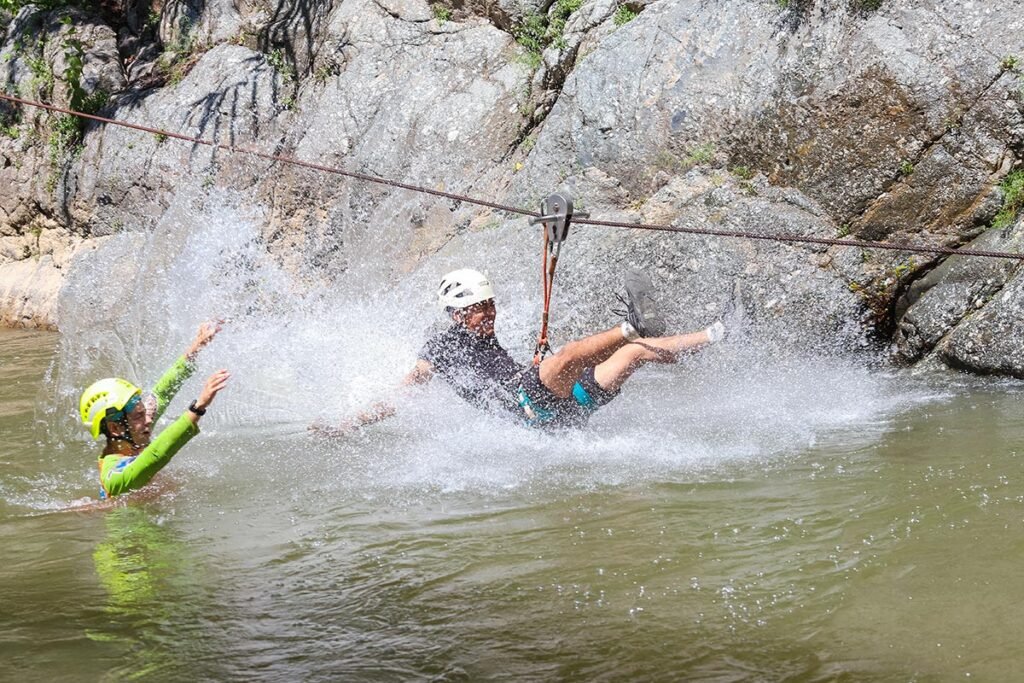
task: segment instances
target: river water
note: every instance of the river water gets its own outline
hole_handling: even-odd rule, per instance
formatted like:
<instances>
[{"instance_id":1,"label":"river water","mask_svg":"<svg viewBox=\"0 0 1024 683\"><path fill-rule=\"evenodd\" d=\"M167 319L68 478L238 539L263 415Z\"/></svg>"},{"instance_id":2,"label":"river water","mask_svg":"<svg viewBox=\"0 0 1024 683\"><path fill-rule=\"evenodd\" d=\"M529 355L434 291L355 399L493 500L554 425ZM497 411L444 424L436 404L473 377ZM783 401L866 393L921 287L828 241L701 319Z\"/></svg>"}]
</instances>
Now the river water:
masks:
<instances>
[{"instance_id":1,"label":"river water","mask_svg":"<svg viewBox=\"0 0 1024 683\"><path fill-rule=\"evenodd\" d=\"M397 398L398 415L346 438L323 442L308 435L310 421L339 419L394 390L437 316L422 285L484 253L499 293L498 337L520 360L528 359L536 311L535 262L507 252L492 230L473 235L403 275L384 275L367 256L340 275L304 270L302 283L269 256L258 235L261 222L213 196L172 206L153 233L118 233L76 258L57 307L62 333L0 332L0 680L293 681L534 680L896 681L1015 680L1024 666L1024 580L1017 566L1024 541L1024 383L892 370L871 354L788 348L736 318L730 339L675 366L644 367L583 432L540 434L463 404L440 382ZM202 420L202 430L146 488L105 507L97 505L96 452L75 415L79 392L93 380L116 374L148 388L184 349L202 320L221 316L229 320L167 412L178 416L217 367L232 370L232 381ZM566 280L555 302L556 339L587 330L578 310L600 308L608 297Z\"/></svg>"},{"instance_id":2,"label":"river water","mask_svg":"<svg viewBox=\"0 0 1024 683\"><path fill-rule=\"evenodd\" d=\"M1024 580L1017 564L1024 545L1024 387L1020 383L890 371L835 358L729 368L709 354L682 366L649 369L583 433L551 436L534 433L453 403L442 386L412 397L396 419L335 442L314 441L300 428L317 407L307 398L268 418L269 399L247 409L259 392L239 379L212 407L200 433L147 489L106 508L94 505L96 451L61 395L73 395L65 353L78 342L54 334L0 331L0 680L302 680L389 681L424 680L1007 681L1024 669ZM176 415L200 387L195 377L169 410ZM228 328L214 344L239 353ZM140 352L154 369L174 359Z\"/></svg>"}]
</instances>

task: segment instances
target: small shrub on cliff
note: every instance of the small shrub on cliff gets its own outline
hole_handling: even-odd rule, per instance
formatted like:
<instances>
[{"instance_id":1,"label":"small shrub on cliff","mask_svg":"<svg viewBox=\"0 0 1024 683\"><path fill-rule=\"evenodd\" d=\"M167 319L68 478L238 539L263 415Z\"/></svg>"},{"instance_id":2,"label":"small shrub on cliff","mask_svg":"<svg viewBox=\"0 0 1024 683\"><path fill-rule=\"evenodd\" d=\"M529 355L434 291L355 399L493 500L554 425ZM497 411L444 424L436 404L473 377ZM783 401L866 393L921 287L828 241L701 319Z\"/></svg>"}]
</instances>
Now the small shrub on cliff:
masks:
<instances>
[{"instance_id":1,"label":"small shrub on cliff","mask_svg":"<svg viewBox=\"0 0 1024 683\"><path fill-rule=\"evenodd\" d=\"M685 161L691 165L696 165L708 163L713 159L716 151L713 143L705 143L694 148L690 151Z\"/></svg>"},{"instance_id":2,"label":"small shrub on cliff","mask_svg":"<svg viewBox=\"0 0 1024 683\"><path fill-rule=\"evenodd\" d=\"M753 170L746 166L741 166L732 167L731 171L733 175L742 180L749 180L753 178L755 174Z\"/></svg>"},{"instance_id":3,"label":"small shrub on cliff","mask_svg":"<svg viewBox=\"0 0 1024 683\"><path fill-rule=\"evenodd\" d=\"M9 138L16 139L20 137L21 114L19 110L5 107L0 107L0 133Z\"/></svg>"},{"instance_id":4,"label":"small shrub on cliff","mask_svg":"<svg viewBox=\"0 0 1024 683\"><path fill-rule=\"evenodd\" d=\"M1024 207L1024 169L1009 174L1000 185L1003 195L1003 203L1002 207L993 220L992 227L1007 230L1014 224L1019 213Z\"/></svg>"},{"instance_id":5,"label":"small shrub on cliff","mask_svg":"<svg viewBox=\"0 0 1024 683\"><path fill-rule=\"evenodd\" d=\"M47 11L60 8L79 5L80 3L75 0L0 0L0 10L5 10L15 14L26 5L34 5L38 10Z\"/></svg>"},{"instance_id":6,"label":"small shrub on cliff","mask_svg":"<svg viewBox=\"0 0 1024 683\"><path fill-rule=\"evenodd\" d=\"M331 77L339 75L340 71L340 67L335 63L324 63L317 67L313 74L313 76L317 83L323 84L327 82Z\"/></svg>"},{"instance_id":7,"label":"small shrub on cliff","mask_svg":"<svg viewBox=\"0 0 1024 683\"><path fill-rule=\"evenodd\" d=\"M64 114L58 114L53 121L51 131L48 141L48 145L51 163L58 164L68 152L72 150L79 140L80 134L80 119L75 116Z\"/></svg>"},{"instance_id":8,"label":"small shrub on cliff","mask_svg":"<svg viewBox=\"0 0 1024 683\"><path fill-rule=\"evenodd\" d=\"M863 12L872 12L880 9L883 0L853 0L853 7Z\"/></svg>"},{"instance_id":9,"label":"small shrub on cliff","mask_svg":"<svg viewBox=\"0 0 1024 683\"><path fill-rule=\"evenodd\" d=\"M618 27L630 22L638 16L638 13L632 9L627 5L619 5L613 17L613 24Z\"/></svg>"},{"instance_id":10,"label":"small shrub on cliff","mask_svg":"<svg viewBox=\"0 0 1024 683\"><path fill-rule=\"evenodd\" d=\"M514 27L513 34L516 40L526 51L526 64L535 69L541 65L543 50L552 45L560 49L566 48L566 42L563 34L568 18L582 6L584 0L557 0L546 15L533 12L527 12L518 26Z\"/></svg>"},{"instance_id":11,"label":"small shrub on cliff","mask_svg":"<svg viewBox=\"0 0 1024 683\"><path fill-rule=\"evenodd\" d=\"M452 16L452 12L450 8L439 3L435 3L430 6L433 15L438 24L442 25L451 20Z\"/></svg>"},{"instance_id":12,"label":"small shrub on cliff","mask_svg":"<svg viewBox=\"0 0 1024 683\"><path fill-rule=\"evenodd\" d=\"M81 121L77 116L61 114L52 119L51 128L47 143L51 168L46 183L46 190L51 193L56 189L58 179L61 173L61 169L68 158L73 157L81 151Z\"/></svg>"},{"instance_id":13,"label":"small shrub on cliff","mask_svg":"<svg viewBox=\"0 0 1024 683\"><path fill-rule=\"evenodd\" d=\"M31 78L27 81L24 87L29 91L30 96L38 96L44 99L49 99L53 89L54 81L54 75L46 61L41 55L24 55L24 62L28 68L31 74Z\"/></svg>"},{"instance_id":14,"label":"small shrub on cliff","mask_svg":"<svg viewBox=\"0 0 1024 683\"><path fill-rule=\"evenodd\" d=\"M88 95L82 86L81 79L84 70L85 54L85 48L82 42L75 37L76 31L74 27L70 26L63 43L66 68L63 75L63 79L70 91L69 102L71 109L81 110ZM70 17L65 23L70 24Z\"/></svg>"},{"instance_id":15,"label":"small shrub on cliff","mask_svg":"<svg viewBox=\"0 0 1024 683\"><path fill-rule=\"evenodd\" d=\"M282 49L275 49L266 54L267 63L279 73L284 81L289 82L293 80L295 76L294 70L285 53Z\"/></svg>"},{"instance_id":16,"label":"small shrub on cliff","mask_svg":"<svg viewBox=\"0 0 1024 683\"><path fill-rule=\"evenodd\" d=\"M905 261L900 262L893 266L890 272L891 278L898 281L906 274L912 272L916 265L916 260L912 257L911 257Z\"/></svg>"},{"instance_id":17,"label":"small shrub on cliff","mask_svg":"<svg viewBox=\"0 0 1024 683\"><path fill-rule=\"evenodd\" d=\"M569 17L582 6L583 0L557 0L549 13L549 22L547 34L550 38L552 44L562 50L566 45L564 35L565 26Z\"/></svg>"},{"instance_id":18,"label":"small shrub on cliff","mask_svg":"<svg viewBox=\"0 0 1024 683\"><path fill-rule=\"evenodd\" d=\"M159 10L151 7L142 26L142 30L157 33L161 19L161 14Z\"/></svg>"},{"instance_id":19,"label":"small shrub on cliff","mask_svg":"<svg viewBox=\"0 0 1024 683\"><path fill-rule=\"evenodd\" d=\"M516 40L526 51L526 63L532 68L537 69L542 63L541 54L546 45L545 36L547 25L546 17L537 13L529 12L524 15L522 22L514 29L513 34Z\"/></svg>"},{"instance_id":20,"label":"small shrub on cliff","mask_svg":"<svg viewBox=\"0 0 1024 683\"><path fill-rule=\"evenodd\" d=\"M205 48L196 38L195 28L191 21L183 18L178 25L178 32L172 41L164 47L164 51L157 60L156 64L158 77L162 77L163 84L174 86L178 85L188 74L198 61ZM159 15L156 15L156 21L159 22Z\"/></svg>"}]
</instances>

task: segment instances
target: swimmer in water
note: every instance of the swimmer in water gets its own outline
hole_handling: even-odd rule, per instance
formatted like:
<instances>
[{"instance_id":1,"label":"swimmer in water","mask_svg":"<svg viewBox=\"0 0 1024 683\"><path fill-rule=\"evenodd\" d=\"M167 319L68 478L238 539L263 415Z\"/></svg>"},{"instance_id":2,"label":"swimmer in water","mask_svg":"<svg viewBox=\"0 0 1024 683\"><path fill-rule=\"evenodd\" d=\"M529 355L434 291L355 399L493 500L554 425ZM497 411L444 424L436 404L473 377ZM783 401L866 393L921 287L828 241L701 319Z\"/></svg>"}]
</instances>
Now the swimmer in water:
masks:
<instances>
[{"instance_id":1,"label":"swimmer in water","mask_svg":"<svg viewBox=\"0 0 1024 683\"><path fill-rule=\"evenodd\" d=\"M151 440L152 428L182 385L195 371L194 361L200 350L212 341L221 328L222 320L201 325L190 347L160 379L153 388L150 396L143 398L141 389L123 379L107 378L94 383L83 392L80 401L80 417L95 440L103 433L108 441L99 458L100 500L144 487L170 460L186 442L199 433L198 422L216 396L225 386L230 375L226 370L218 370L208 378L199 396L180 417Z\"/></svg>"}]
</instances>

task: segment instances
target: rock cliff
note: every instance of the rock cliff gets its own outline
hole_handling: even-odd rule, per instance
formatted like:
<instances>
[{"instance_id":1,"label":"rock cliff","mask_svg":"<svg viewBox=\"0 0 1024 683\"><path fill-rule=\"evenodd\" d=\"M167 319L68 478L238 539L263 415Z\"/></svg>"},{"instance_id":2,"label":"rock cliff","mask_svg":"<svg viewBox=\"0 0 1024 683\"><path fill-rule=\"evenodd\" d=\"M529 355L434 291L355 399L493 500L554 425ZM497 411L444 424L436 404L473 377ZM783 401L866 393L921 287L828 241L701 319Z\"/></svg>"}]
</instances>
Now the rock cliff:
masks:
<instances>
[{"instance_id":1,"label":"rock cliff","mask_svg":"<svg viewBox=\"0 0 1024 683\"><path fill-rule=\"evenodd\" d=\"M552 190L567 189L596 218L1015 251L1024 239L1024 17L1016 0L970 3L953 0L556 0L438 0L121 0L91 12L50 0L1 17L0 81L6 93L185 135L530 208ZM154 135L0 102L0 322L11 325L55 326L53 299L76 252L106 234L151 229L177 200L212 187L233 189L265 209L263 236L267 252L301 278L322 287L343 272L381 282L437 258L441 264L474 243L522 278L535 278L536 229L502 213ZM843 347L892 342L896 358L1024 377L1020 263L962 257L941 258L847 247L804 246L577 226L564 281L611 290L617 268L633 264L654 270L671 294L670 317L684 325L703 324L739 303L749 322L789 341ZM569 317L582 330L601 316L585 303Z\"/></svg>"}]
</instances>

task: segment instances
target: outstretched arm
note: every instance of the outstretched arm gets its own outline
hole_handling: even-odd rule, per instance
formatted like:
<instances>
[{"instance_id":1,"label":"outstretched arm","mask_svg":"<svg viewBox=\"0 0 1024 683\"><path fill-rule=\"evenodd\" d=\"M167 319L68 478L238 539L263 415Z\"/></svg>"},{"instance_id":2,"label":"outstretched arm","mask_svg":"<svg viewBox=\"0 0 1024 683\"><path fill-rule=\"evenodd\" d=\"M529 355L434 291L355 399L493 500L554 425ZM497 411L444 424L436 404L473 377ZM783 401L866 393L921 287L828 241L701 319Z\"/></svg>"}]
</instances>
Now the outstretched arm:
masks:
<instances>
[{"instance_id":1,"label":"outstretched arm","mask_svg":"<svg viewBox=\"0 0 1024 683\"><path fill-rule=\"evenodd\" d=\"M427 383L432 378L434 370L432 365L428 360L419 359L413 369L407 374L402 383L403 386L413 386Z\"/></svg>"},{"instance_id":2,"label":"outstretched arm","mask_svg":"<svg viewBox=\"0 0 1024 683\"><path fill-rule=\"evenodd\" d=\"M193 341L190 345L185 354L186 360L190 363L194 362L195 358L200 350L210 343L223 327L224 319L217 320L204 322L200 327Z\"/></svg>"},{"instance_id":3,"label":"outstretched arm","mask_svg":"<svg viewBox=\"0 0 1024 683\"><path fill-rule=\"evenodd\" d=\"M310 425L310 431L320 436L329 437L340 437L348 435L361 427L381 421L395 414L396 409L393 403L385 400L376 402L350 419L336 426L317 421ZM427 360L419 359L414 367L405 377L402 382L402 387L409 387L426 383L433 377L433 366Z\"/></svg>"},{"instance_id":4,"label":"outstretched arm","mask_svg":"<svg viewBox=\"0 0 1024 683\"><path fill-rule=\"evenodd\" d=\"M396 410L394 404L388 401L378 401L365 410L356 415L352 425L356 428L380 421L393 415ZM428 361L420 359L402 381L402 387L409 387L427 383L433 377L433 367Z\"/></svg>"},{"instance_id":5,"label":"outstretched arm","mask_svg":"<svg viewBox=\"0 0 1024 683\"><path fill-rule=\"evenodd\" d=\"M221 369L212 374L207 380L199 397L194 403L197 413L191 409L187 410L186 414L193 424L198 424L199 420L219 392L225 387L230 376L229 372L225 369Z\"/></svg>"},{"instance_id":6,"label":"outstretched arm","mask_svg":"<svg viewBox=\"0 0 1024 683\"><path fill-rule=\"evenodd\" d=\"M161 416L181 386L192 374L194 370L194 361L199 351L204 347L209 344L222 328L223 320L205 322L200 326L195 338L182 357L179 357L172 367L166 371L153 387L152 394L156 400L155 405L147 405L147 410L150 414L149 421L154 422Z\"/></svg>"},{"instance_id":7,"label":"outstretched arm","mask_svg":"<svg viewBox=\"0 0 1024 683\"><path fill-rule=\"evenodd\" d=\"M156 437L141 453L122 469L101 470L101 484L108 495L114 496L143 487L168 463L183 445L199 432L198 423L201 416L189 409ZM195 404L196 409L204 412L219 391L223 389L230 375L226 370L220 370L209 377Z\"/></svg>"}]
</instances>

